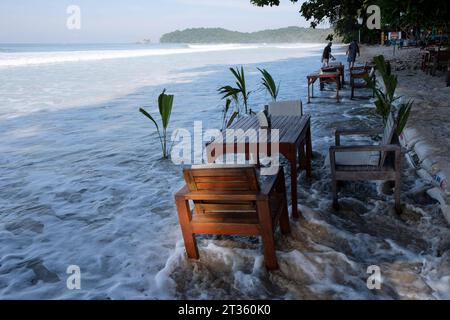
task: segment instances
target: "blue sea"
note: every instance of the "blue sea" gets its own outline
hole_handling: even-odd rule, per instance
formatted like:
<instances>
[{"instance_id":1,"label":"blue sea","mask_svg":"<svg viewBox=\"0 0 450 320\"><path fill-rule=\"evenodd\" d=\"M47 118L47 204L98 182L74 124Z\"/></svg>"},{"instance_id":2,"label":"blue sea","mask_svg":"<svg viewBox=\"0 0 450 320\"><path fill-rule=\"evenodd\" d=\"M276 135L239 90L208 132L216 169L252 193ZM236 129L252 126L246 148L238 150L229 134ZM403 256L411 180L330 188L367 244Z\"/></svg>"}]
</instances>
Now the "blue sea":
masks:
<instances>
[{"instance_id":1,"label":"blue sea","mask_svg":"<svg viewBox=\"0 0 450 320\"><path fill-rule=\"evenodd\" d=\"M403 218L396 216L392 208L393 197L381 184L364 182L343 185L342 210L338 213L331 208L330 178L325 159L336 127L361 128L380 126L371 99L350 100L347 85L340 104L335 103L333 87L328 87L310 104L306 104L307 90L306 75L320 69L323 44L172 45L112 44L31 44L0 44L0 299L7 299L393 299L450 299L448 232L438 207L426 194L426 184L416 177L414 170L405 165L402 197L406 205ZM220 86L234 83L228 68L242 65L246 69L251 109L260 111L270 99L261 86L258 68L266 68L281 85L279 100L303 99L305 112L312 114L314 161L314 178L309 182L303 174L299 178L299 204L304 216L298 221L291 221L292 233L291 237L276 237L280 270L269 274L264 270L260 242L255 239L235 237L199 237L201 261L193 262L186 259L173 196L183 184L181 167L161 158L159 142L153 125L137 111L144 106L153 114L157 114L156 98L164 88L175 96L170 132L178 128L192 130L194 121L203 121L204 128L220 128L224 102L216 91ZM380 266L383 276L382 290L369 290L367 268L373 265ZM81 290L69 290L66 285L67 267L78 265L81 271ZM345 48L336 45L333 52L340 61L345 62Z\"/></svg>"}]
</instances>

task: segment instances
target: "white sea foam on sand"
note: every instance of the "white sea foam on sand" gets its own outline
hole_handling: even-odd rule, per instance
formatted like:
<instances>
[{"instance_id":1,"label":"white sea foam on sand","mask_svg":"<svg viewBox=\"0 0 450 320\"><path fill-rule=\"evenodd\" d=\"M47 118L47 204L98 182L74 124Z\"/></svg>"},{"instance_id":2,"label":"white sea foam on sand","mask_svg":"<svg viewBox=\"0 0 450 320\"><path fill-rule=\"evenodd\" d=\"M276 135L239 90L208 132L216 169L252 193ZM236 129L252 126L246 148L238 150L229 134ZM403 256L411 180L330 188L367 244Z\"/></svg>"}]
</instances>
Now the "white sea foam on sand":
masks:
<instances>
[{"instance_id":1,"label":"white sea foam on sand","mask_svg":"<svg viewBox=\"0 0 450 320\"><path fill-rule=\"evenodd\" d=\"M0 53L0 68L5 67L14 67L35 65L54 64L105 60L162 56L216 52L237 51L263 48L300 49L316 49L322 45L318 44L277 45L245 44L247 45L236 44L192 45L193 44L184 47L168 48L137 49L131 50L108 50L76 51L52 52Z\"/></svg>"}]
</instances>

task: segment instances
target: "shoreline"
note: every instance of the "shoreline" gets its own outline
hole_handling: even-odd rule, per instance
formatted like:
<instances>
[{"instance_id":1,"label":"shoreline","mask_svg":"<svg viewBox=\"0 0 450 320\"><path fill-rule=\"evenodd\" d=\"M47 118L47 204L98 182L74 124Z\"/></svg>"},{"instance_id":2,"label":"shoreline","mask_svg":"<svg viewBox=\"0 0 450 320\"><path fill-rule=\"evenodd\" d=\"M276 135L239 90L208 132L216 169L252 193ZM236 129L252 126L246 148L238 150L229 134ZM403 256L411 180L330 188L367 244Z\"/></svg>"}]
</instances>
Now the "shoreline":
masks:
<instances>
[{"instance_id":1,"label":"shoreline","mask_svg":"<svg viewBox=\"0 0 450 320\"><path fill-rule=\"evenodd\" d=\"M401 136L401 143L407 149L406 156L411 166L415 168L419 177L431 185L428 191L428 195L440 203L441 211L450 225L450 141L450 133L450 87L446 87L445 76L443 72L437 72L436 76L427 75L421 69L421 50L417 48L396 50L394 55L393 47L375 46L361 46L361 56L368 61L377 55L383 54L387 60L391 61L393 69L399 80L398 92L404 102L413 99L414 103L408 124Z\"/></svg>"}]
</instances>

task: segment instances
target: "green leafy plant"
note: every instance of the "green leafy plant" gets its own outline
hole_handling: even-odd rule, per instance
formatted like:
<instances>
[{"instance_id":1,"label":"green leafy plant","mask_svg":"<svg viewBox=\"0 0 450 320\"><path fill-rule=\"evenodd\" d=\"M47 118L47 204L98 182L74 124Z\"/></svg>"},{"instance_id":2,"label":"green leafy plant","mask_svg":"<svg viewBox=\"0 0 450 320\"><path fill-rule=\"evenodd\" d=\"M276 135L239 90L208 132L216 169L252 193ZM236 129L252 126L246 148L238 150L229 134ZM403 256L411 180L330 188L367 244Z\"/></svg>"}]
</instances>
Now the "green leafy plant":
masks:
<instances>
[{"instance_id":1,"label":"green leafy plant","mask_svg":"<svg viewBox=\"0 0 450 320\"><path fill-rule=\"evenodd\" d=\"M248 103L251 92L247 90L244 68L243 69L242 65L240 69L236 68L230 68L231 73L232 73L236 80L235 87L231 86L225 86L218 89L219 93L223 95L222 99L226 99L232 97L235 101L239 110L239 97L241 97L245 110L245 114L249 114L249 110Z\"/></svg>"},{"instance_id":2,"label":"green leafy plant","mask_svg":"<svg viewBox=\"0 0 450 320\"><path fill-rule=\"evenodd\" d=\"M393 75L390 63L385 61L383 54L374 58L374 62L383 80L384 88L377 87L377 84L368 77L366 79L369 85L374 91L377 98L375 103L376 107L376 111L382 118L385 124L386 123L390 113L392 105L397 98L395 97L395 93L398 83L397 77Z\"/></svg>"},{"instance_id":3,"label":"green leafy plant","mask_svg":"<svg viewBox=\"0 0 450 320\"><path fill-rule=\"evenodd\" d=\"M396 126L396 131L398 135L402 135L401 134L406 126L408 120L411 112L412 107L414 102L410 100L406 103L400 104L398 111L397 121Z\"/></svg>"},{"instance_id":4,"label":"green leafy plant","mask_svg":"<svg viewBox=\"0 0 450 320\"><path fill-rule=\"evenodd\" d=\"M276 101L279 93L280 88L280 84L277 85L274 80L270 73L265 69L260 69L258 68L262 75L262 85L267 91L272 98L273 101Z\"/></svg>"},{"instance_id":5,"label":"green leafy plant","mask_svg":"<svg viewBox=\"0 0 450 320\"><path fill-rule=\"evenodd\" d=\"M228 116L231 109L232 100L227 98L225 106L223 110L222 129L223 130L224 130L230 127L236 118L238 117L239 113L237 110L234 110L230 117Z\"/></svg>"},{"instance_id":6,"label":"green leafy plant","mask_svg":"<svg viewBox=\"0 0 450 320\"><path fill-rule=\"evenodd\" d=\"M159 112L161 119L161 124L162 130L154 118L145 110L142 108L138 109L142 114L152 121L156 128L160 141L162 150L163 158L166 159L168 158L170 152L167 141L168 136L167 135L167 129L169 125L172 109L173 107L174 95L166 95L166 90L165 88L159 96L158 101L158 106Z\"/></svg>"},{"instance_id":7,"label":"green leafy plant","mask_svg":"<svg viewBox=\"0 0 450 320\"><path fill-rule=\"evenodd\" d=\"M398 83L398 77L392 74L392 69L390 63L385 61L384 55L381 55L374 58L374 62L383 80L384 87L380 87L368 77L366 79L370 87L374 90L377 100L375 101L376 111L382 118L384 123L386 123L390 113L394 107L394 102L401 98L395 95ZM400 104L398 108L397 123L396 131L399 136L405 127L409 118L413 103L413 101L411 100L406 103Z\"/></svg>"}]
</instances>

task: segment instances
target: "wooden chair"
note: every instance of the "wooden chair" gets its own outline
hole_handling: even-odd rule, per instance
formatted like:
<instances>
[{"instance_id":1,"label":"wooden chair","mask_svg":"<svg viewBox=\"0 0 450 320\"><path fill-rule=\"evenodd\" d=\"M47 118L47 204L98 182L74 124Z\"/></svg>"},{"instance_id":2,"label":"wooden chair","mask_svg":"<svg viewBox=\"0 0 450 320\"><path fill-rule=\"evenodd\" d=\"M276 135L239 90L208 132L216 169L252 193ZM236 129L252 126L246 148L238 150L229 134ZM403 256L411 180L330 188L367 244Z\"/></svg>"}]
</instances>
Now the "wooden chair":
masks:
<instances>
[{"instance_id":1,"label":"wooden chair","mask_svg":"<svg viewBox=\"0 0 450 320\"><path fill-rule=\"evenodd\" d=\"M366 79L370 78L374 83L376 79L375 70L373 67L366 66L362 66L364 67L354 67L350 69L350 75L351 95L351 99L355 99L355 89L361 89L368 88L369 84ZM375 93L376 92L372 91L372 97L374 97Z\"/></svg>"},{"instance_id":2,"label":"wooden chair","mask_svg":"<svg viewBox=\"0 0 450 320\"><path fill-rule=\"evenodd\" d=\"M428 51L423 55L422 64L422 70L428 74L435 76L437 70L445 70L447 63L450 58L450 51L446 50L440 50L438 47L437 49Z\"/></svg>"},{"instance_id":3,"label":"wooden chair","mask_svg":"<svg viewBox=\"0 0 450 320\"><path fill-rule=\"evenodd\" d=\"M333 206L337 209L339 208L338 199L338 181L366 181L370 180L383 181L395 181L395 206L397 213L401 212L400 194L401 184L401 147L397 144L392 144L395 132L395 116L391 114L384 129L376 130L336 130L336 146L330 148L330 160L332 176ZM352 146L341 146L340 140L341 136L348 135L363 135L361 134L373 135L380 134L383 133L383 138L380 145Z\"/></svg>"},{"instance_id":4,"label":"wooden chair","mask_svg":"<svg viewBox=\"0 0 450 320\"><path fill-rule=\"evenodd\" d=\"M187 183L175 196L177 208L185 245L188 257L192 259L199 259L199 255L195 235L200 234L261 236L266 268L270 270L278 269L274 240L274 230L279 222L282 234L289 234L290 230L284 174L282 167L275 176L263 176L261 184L258 179L258 172L254 166L204 165L184 169L184 177ZM191 211L190 201L194 205Z\"/></svg>"}]
</instances>

